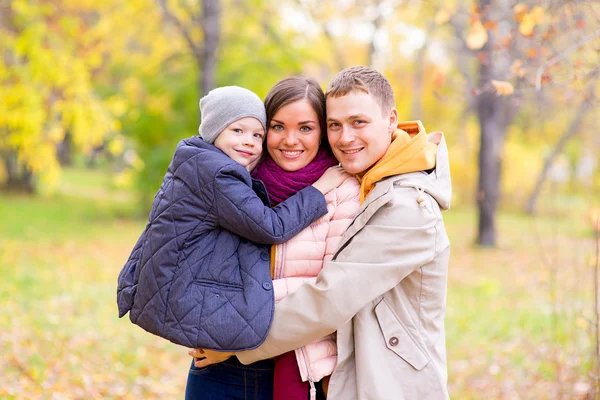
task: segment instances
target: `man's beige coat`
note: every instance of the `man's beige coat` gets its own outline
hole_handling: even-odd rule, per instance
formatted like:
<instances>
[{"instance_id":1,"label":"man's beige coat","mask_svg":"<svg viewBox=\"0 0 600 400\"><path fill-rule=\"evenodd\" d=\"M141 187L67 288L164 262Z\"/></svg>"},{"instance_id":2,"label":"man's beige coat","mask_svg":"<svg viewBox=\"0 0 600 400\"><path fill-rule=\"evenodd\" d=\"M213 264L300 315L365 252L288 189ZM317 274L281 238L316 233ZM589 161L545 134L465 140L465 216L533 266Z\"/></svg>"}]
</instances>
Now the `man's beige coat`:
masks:
<instances>
[{"instance_id":1,"label":"man's beige coat","mask_svg":"<svg viewBox=\"0 0 600 400\"><path fill-rule=\"evenodd\" d=\"M273 323L268 338L258 349L239 353L238 358L246 364L292 350L337 330L338 362L330 382L328 400L419 400L448 398L444 322L449 244L440 210L450 208L451 185L446 144L440 133L429 134L430 141L439 142L436 167L433 173L418 172L397 175L378 182L363 204L357 216L344 235L333 260L325 264L316 283L304 285L277 304Z\"/></svg>"}]
</instances>

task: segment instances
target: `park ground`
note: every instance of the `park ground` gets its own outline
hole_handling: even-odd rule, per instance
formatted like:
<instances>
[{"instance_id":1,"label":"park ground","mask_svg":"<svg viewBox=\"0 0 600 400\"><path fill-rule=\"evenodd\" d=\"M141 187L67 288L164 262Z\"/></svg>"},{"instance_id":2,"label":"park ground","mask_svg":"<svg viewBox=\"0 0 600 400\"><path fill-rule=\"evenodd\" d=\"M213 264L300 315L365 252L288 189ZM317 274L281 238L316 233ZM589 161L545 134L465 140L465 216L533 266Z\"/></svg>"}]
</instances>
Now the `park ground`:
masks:
<instances>
[{"instance_id":1,"label":"park ground","mask_svg":"<svg viewBox=\"0 0 600 400\"><path fill-rule=\"evenodd\" d=\"M133 218L137 209L144 209L130 192L113 188L110 175L102 171L74 169L65 171L57 193L51 196L26 197L0 194L0 399L182 399L190 360L185 349L153 336L130 323L128 318L118 319L115 296L117 275L144 226L143 218ZM594 292L595 238L583 207L570 207L567 199L548 203L544 215L533 218L516 212L504 212L499 215L500 246L495 249L483 249L472 246L476 224L475 210L466 206L446 212L446 224L452 244L452 255L449 270L447 317L446 321L450 391L452 399L592 399L595 342L594 325Z\"/></svg>"}]
</instances>

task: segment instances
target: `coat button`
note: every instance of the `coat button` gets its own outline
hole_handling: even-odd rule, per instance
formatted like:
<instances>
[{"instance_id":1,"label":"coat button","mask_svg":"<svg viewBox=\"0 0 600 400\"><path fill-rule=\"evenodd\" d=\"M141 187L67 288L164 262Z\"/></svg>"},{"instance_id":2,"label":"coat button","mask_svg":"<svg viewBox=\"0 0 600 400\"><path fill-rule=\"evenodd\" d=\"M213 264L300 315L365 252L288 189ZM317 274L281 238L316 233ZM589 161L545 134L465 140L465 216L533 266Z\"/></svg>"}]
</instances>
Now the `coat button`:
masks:
<instances>
[{"instance_id":1,"label":"coat button","mask_svg":"<svg viewBox=\"0 0 600 400\"><path fill-rule=\"evenodd\" d=\"M265 290L271 290L272 288L272 283L267 281L264 281L262 285Z\"/></svg>"},{"instance_id":2,"label":"coat button","mask_svg":"<svg viewBox=\"0 0 600 400\"><path fill-rule=\"evenodd\" d=\"M270 259L270 256L268 252L261 252L261 255L260 256L262 260L267 261Z\"/></svg>"},{"instance_id":3,"label":"coat button","mask_svg":"<svg viewBox=\"0 0 600 400\"><path fill-rule=\"evenodd\" d=\"M394 336L389 339L389 342L390 346L394 346L398 345L399 341L399 339L398 338Z\"/></svg>"}]
</instances>

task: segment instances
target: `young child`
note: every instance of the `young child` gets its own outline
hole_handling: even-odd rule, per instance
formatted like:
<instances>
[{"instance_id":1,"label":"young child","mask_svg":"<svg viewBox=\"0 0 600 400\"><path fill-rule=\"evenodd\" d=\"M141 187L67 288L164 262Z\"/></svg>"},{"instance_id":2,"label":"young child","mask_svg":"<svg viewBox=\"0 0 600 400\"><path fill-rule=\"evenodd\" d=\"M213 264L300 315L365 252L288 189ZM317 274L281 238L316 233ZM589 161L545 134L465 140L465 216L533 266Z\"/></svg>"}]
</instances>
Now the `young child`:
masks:
<instances>
[{"instance_id":1,"label":"young child","mask_svg":"<svg viewBox=\"0 0 600 400\"><path fill-rule=\"evenodd\" d=\"M327 212L324 194L339 185L346 177L340 167L332 167L317 181L275 207L270 207L266 191L262 183L251 178L247 168L260 158L265 134L266 116L263 104L259 97L247 89L230 86L214 89L200 101L202 120L198 136L183 140L179 143L162 184L154 200L147 225L119 276L117 298L120 318L129 312L131 321L152 333L187 347L230 351L256 348L265 340L273 315L273 294L269 260L269 245L285 242Z\"/></svg>"}]
</instances>

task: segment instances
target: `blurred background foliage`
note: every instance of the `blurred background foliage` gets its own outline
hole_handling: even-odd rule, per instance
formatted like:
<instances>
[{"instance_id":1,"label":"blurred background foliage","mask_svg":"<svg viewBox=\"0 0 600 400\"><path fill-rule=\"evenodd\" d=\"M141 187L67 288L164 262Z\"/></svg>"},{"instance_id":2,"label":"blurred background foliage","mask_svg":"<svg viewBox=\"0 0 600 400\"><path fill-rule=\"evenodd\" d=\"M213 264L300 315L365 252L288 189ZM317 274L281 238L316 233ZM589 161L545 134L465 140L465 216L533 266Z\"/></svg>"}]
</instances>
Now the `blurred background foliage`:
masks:
<instances>
[{"instance_id":1,"label":"blurred background foliage","mask_svg":"<svg viewBox=\"0 0 600 400\"><path fill-rule=\"evenodd\" d=\"M442 3L419 0L103 0L0 0L0 273L0 297L6 306L0 314L0 348L9 356L1 363L0 397L49 398L48 393L64 394L54 398L171 397L181 395L187 361L185 351L148 337L123 321L114 321L113 293L117 273L138 236L178 140L196 134L200 118L197 100L213 86L241 85L264 97L271 86L284 77L301 73L315 78L325 87L335 72L352 65L371 65L385 74L394 87L400 119L421 119L428 131L444 130L449 147L454 189L453 210L448 213L448 226L455 248L451 270L448 321L450 387L454 398L598 398L599 377L598 258L597 242L600 194L598 84L600 57L600 5L590 1L450 0ZM98 351L100 365L113 372L99 376L86 354ZM39 352L58 343L47 358ZM63 327L63 319L80 331ZM473 248L473 242L492 249ZM115 346L105 343L119 336ZM154 369L144 359L161 366Z\"/></svg>"},{"instance_id":2,"label":"blurred background foliage","mask_svg":"<svg viewBox=\"0 0 600 400\"><path fill-rule=\"evenodd\" d=\"M371 65L387 74L395 89L401 119L422 119L429 130L447 131L455 178L455 205L469 203L480 197L499 197L496 190L477 183L480 172L492 185L501 185L503 205L535 211L536 206L528 204L547 159L552 158L546 174L559 184L556 189L572 192L574 181L588 188L598 188L598 169L595 161L599 145L594 129L599 113L591 113L596 97L599 37L598 6L584 2L451 1L440 5L418 1L363 0L322 2L303 0L275 2L252 0L136 0L124 3L116 1L1 1L3 55L0 72L2 99L0 114L2 169L1 178L7 188L50 193L60 179L61 164L102 162L114 169L115 184L135 187L147 212L149 196L155 193L177 140L195 134L199 120L198 99L212 87L231 84L246 86L262 96L282 77L303 73L317 78L325 86L336 71L351 65ZM576 126L565 144L552 154L575 120ZM496 169L477 159L499 165Z\"/></svg>"}]
</instances>

